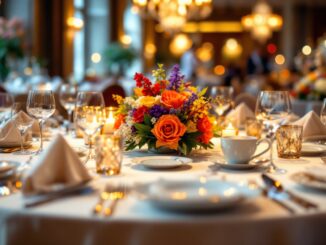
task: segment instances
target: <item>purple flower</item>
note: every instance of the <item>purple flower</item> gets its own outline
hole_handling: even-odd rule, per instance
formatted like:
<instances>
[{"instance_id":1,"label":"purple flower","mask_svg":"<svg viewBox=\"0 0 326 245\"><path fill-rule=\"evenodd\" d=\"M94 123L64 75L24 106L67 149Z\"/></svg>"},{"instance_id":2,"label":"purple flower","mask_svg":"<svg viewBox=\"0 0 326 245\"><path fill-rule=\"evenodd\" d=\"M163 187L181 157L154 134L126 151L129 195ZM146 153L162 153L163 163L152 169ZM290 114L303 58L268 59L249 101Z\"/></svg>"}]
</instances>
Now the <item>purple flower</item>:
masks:
<instances>
[{"instance_id":1,"label":"purple flower","mask_svg":"<svg viewBox=\"0 0 326 245\"><path fill-rule=\"evenodd\" d=\"M183 110L186 110L190 108L190 107L197 98L198 100L198 98L197 94L193 93L192 94L189 98L189 99L184 102L183 106Z\"/></svg>"},{"instance_id":2,"label":"purple flower","mask_svg":"<svg viewBox=\"0 0 326 245\"><path fill-rule=\"evenodd\" d=\"M169 114L173 114L176 115L180 113L180 109L176 109L172 108L169 110Z\"/></svg>"},{"instance_id":3,"label":"purple flower","mask_svg":"<svg viewBox=\"0 0 326 245\"><path fill-rule=\"evenodd\" d=\"M184 80L184 75L181 75L180 70L180 68L178 64L174 65L170 74L169 80L170 82L167 87L168 90L177 90L181 85L183 78Z\"/></svg>"},{"instance_id":4,"label":"purple flower","mask_svg":"<svg viewBox=\"0 0 326 245\"><path fill-rule=\"evenodd\" d=\"M166 114L168 114L168 110L165 108L159 105L155 105L149 110L149 114L153 117L158 118L163 115Z\"/></svg>"}]
</instances>

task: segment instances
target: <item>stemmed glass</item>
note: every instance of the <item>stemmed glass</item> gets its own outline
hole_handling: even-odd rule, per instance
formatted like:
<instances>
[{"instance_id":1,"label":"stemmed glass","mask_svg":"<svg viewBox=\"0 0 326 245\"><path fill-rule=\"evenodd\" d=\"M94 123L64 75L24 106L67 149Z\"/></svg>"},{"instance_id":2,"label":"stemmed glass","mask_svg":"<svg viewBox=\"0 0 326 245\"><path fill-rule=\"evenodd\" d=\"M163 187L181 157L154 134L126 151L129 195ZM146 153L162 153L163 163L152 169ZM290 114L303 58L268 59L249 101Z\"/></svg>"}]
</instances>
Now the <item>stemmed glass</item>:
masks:
<instances>
[{"instance_id":1,"label":"stemmed glass","mask_svg":"<svg viewBox=\"0 0 326 245\"><path fill-rule=\"evenodd\" d=\"M323 124L326 126L326 97L323 102L323 104L320 115L320 118Z\"/></svg>"},{"instance_id":2,"label":"stemmed glass","mask_svg":"<svg viewBox=\"0 0 326 245\"><path fill-rule=\"evenodd\" d=\"M271 144L270 153L270 163L267 169L267 173L277 173L282 174L287 171L278 167L274 164L273 159L273 142L275 138L275 133L277 129L286 118L291 111L291 105L289 95L287 91L262 91L259 96L257 100L256 107L256 118L263 121L266 126L267 124L268 131L266 136L270 139Z\"/></svg>"},{"instance_id":3,"label":"stemmed glass","mask_svg":"<svg viewBox=\"0 0 326 245\"><path fill-rule=\"evenodd\" d=\"M68 124L67 129L68 133L69 133L72 120L72 114L75 107L76 100L77 94L77 87L76 85L66 84L62 84L60 88L59 97L61 105L67 110L68 116Z\"/></svg>"},{"instance_id":4,"label":"stemmed glass","mask_svg":"<svg viewBox=\"0 0 326 245\"><path fill-rule=\"evenodd\" d=\"M0 92L0 126L4 123L9 119L10 119L10 113L13 102L13 99L11 95L7 93L4 93Z\"/></svg>"},{"instance_id":5,"label":"stemmed glass","mask_svg":"<svg viewBox=\"0 0 326 245\"><path fill-rule=\"evenodd\" d=\"M80 128L87 137L89 144L89 153L87 159L85 163L91 158L92 148L92 137L97 131L101 129L104 123L105 118L103 114L104 112L104 104L105 106L104 99L102 93L98 92L78 92L74 117L75 122L78 128Z\"/></svg>"},{"instance_id":6,"label":"stemmed glass","mask_svg":"<svg viewBox=\"0 0 326 245\"><path fill-rule=\"evenodd\" d=\"M233 106L233 95L234 91L233 87L221 86L215 86L211 88L211 90L210 94L213 99L212 104L212 106L216 114L220 117L229 109Z\"/></svg>"},{"instance_id":7,"label":"stemmed glass","mask_svg":"<svg viewBox=\"0 0 326 245\"><path fill-rule=\"evenodd\" d=\"M15 154L22 155L31 154L33 153L29 151L25 149L24 148L23 146L24 142L24 136L28 129L32 126L33 122L33 119L32 119L25 114L20 114L25 110L27 104L23 103L14 103L11 109L11 117L14 124L17 129L19 130L21 138L21 147L20 151L13 153Z\"/></svg>"},{"instance_id":8,"label":"stemmed glass","mask_svg":"<svg viewBox=\"0 0 326 245\"><path fill-rule=\"evenodd\" d=\"M53 92L50 90L31 90L33 91L29 91L26 108L27 108L27 111L30 115L38 120L40 129L40 148L37 153L39 153L43 151L43 125L44 121L53 115L55 111L55 100Z\"/></svg>"}]
</instances>

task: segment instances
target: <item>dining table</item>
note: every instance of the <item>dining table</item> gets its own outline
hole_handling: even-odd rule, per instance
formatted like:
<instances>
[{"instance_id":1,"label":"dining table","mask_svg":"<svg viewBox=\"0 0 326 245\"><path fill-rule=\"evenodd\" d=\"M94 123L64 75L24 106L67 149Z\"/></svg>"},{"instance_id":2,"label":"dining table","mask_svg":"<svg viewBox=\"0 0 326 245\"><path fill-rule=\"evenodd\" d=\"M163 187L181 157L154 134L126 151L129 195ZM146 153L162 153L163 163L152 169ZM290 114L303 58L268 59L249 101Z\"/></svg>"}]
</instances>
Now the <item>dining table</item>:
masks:
<instances>
[{"instance_id":1,"label":"dining table","mask_svg":"<svg viewBox=\"0 0 326 245\"><path fill-rule=\"evenodd\" d=\"M81 193L69 195L27 209L24 205L24 196L19 190L7 196L0 197L0 244L129 244L133 245L200 244L297 244L326 244L326 192L306 188L293 181L290 176L309 167L316 167L326 165L320 156L301 157L291 160L278 158L275 150L275 164L287 170L286 174L276 175L269 175L281 183L288 190L318 205L318 209L305 209L291 202L293 208L296 212L291 212L275 201L262 194L249 198L232 208L206 211L187 212L166 210L156 207L149 201L138 195L136 190L138 185L150 185L160 180L169 181L179 181L194 180L204 177L213 181L218 180L247 184L254 183L263 188L262 173L266 170L263 166L248 170L233 170L221 168L213 168L215 162L223 158L219 138L213 138L214 148L209 150L201 149L195 150L188 157L193 161L174 169L150 169L133 161L139 157L155 156L155 154L144 149L123 152L123 158L120 174L113 176L107 176L96 174L94 160L88 161L86 166L93 177L88 189ZM106 185L123 183L131 189L127 195L117 203L114 213L108 217L96 216L92 211L99 199L99 194ZM20 162L32 165L38 161L39 155L19 155L12 153L0 153L0 159ZM63 134L66 140L73 149L85 147L83 139L67 135L59 129L51 131L52 137L59 133ZM50 140L45 142L45 150L49 145ZM62 161L61 156L57 155L57 161ZM32 143L37 147L38 141Z\"/></svg>"}]
</instances>

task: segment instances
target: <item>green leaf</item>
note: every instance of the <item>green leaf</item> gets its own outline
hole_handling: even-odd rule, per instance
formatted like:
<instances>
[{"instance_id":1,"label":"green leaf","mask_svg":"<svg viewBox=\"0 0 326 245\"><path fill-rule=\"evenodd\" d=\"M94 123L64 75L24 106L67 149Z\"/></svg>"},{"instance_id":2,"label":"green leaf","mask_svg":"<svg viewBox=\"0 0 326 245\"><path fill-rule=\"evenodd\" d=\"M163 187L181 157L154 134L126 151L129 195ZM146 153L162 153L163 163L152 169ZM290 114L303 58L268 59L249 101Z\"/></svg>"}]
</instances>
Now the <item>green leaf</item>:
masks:
<instances>
[{"instance_id":1,"label":"green leaf","mask_svg":"<svg viewBox=\"0 0 326 245\"><path fill-rule=\"evenodd\" d=\"M208 87L205 88L199 92L198 97L204 96L206 94Z\"/></svg>"},{"instance_id":2,"label":"green leaf","mask_svg":"<svg viewBox=\"0 0 326 245\"><path fill-rule=\"evenodd\" d=\"M145 114L144 117L144 121L145 125L152 126L151 119L151 117L147 114Z\"/></svg>"},{"instance_id":3,"label":"green leaf","mask_svg":"<svg viewBox=\"0 0 326 245\"><path fill-rule=\"evenodd\" d=\"M145 133L150 133L151 129L151 127L147 125L138 123L136 123L135 125L134 123L135 129L136 127L137 131Z\"/></svg>"}]
</instances>

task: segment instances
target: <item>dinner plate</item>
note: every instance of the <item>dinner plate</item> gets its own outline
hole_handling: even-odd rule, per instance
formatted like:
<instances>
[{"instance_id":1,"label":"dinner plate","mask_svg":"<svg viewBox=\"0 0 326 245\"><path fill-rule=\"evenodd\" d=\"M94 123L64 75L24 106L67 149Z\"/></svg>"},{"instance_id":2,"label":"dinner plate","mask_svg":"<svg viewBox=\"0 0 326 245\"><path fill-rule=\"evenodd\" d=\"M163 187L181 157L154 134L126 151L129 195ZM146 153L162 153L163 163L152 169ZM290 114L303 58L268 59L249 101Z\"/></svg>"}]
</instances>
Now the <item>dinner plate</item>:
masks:
<instances>
[{"instance_id":1,"label":"dinner plate","mask_svg":"<svg viewBox=\"0 0 326 245\"><path fill-rule=\"evenodd\" d=\"M149 157L144 157L134 158L133 161L135 163L140 164L148 168L157 169L166 169L175 168L179 167L184 164L191 163L192 159L184 157L172 156L153 156Z\"/></svg>"},{"instance_id":2,"label":"dinner plate","mask_svg":"<svg viewBox=\"0 0 326 245\"><path fill-rule=\"evenodd\" d=\"M318 144L309 142L305 142L303 143L302 144L301 155L304 156L313 156L322 154L326 152L326 146L325 146Z\"/></svg>"},{"instance_id":3,"label":"dinner plate","mask_svg":"<svg viewBox=\"0 0 326 245\"><path fill-rule=\"evenodd\" d=\"M246 185L239 185L238 183L219 180L211 180L205 179L205 181L196 180L180 181L167 181L163 180L149 184L137 189L145 200L149 201L152 205L156 207L173 211L179 211L183 212L192 211L200 211L219 210L234 207L238 205L248 198L257 196L260 192L257 188Z\"/></svg>"},{"instance_id":4,"label":"dinner plate","mask_svg":"<svg viewBox=\"0 0 326 245\"><path fill-rule=\"evenodd\" d=\"M313 177L309 176L309 173L303 172L298 172L291 175L290 178L298 184L306 188L319 190L326 191L326 181L320 181L316 179Z\"/></svg>"},{"instance_id":5,"label":"dinner plate","mask_svg":"<svg viewBox=\"0 0 326 245\"><path fill-rule=\"evenodd\" d=\"M250 163L240 164L232 164L228 163L224 160L220 160L217 162L213 162L217 165L225 169L236 170L247 170L254 169L261 166L265 163L269 161L269 159L267 159L263 158L265 159L255 159L249 162Z\"/></svg>"}]
</instances>

